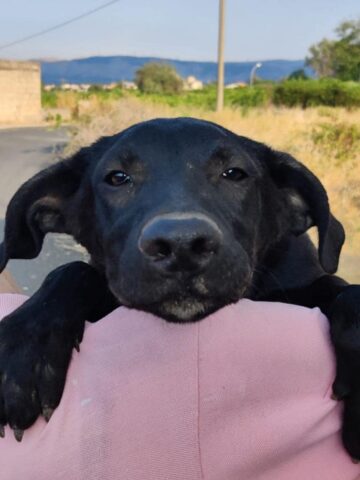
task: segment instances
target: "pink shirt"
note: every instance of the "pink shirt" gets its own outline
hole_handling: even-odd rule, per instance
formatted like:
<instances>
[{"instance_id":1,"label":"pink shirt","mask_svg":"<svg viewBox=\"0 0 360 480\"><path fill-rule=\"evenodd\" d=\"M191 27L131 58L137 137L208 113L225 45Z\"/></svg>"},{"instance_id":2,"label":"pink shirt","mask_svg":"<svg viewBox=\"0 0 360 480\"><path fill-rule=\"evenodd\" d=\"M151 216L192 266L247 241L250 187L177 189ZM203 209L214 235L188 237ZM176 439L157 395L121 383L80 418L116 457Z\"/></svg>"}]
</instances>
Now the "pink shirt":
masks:
<instances>
[{"instance_id":1,"label":"pink shirt","mask_svg":"<svg viewBox=\"0 0 360 480\"><path fill-rule=\"evenodd\" d=\"M360 472L360 467L352 463L342 447L339 436L341 406L329 398L334 374L334 361L329 342L327 320L319 310L272 303L259 303L243 300L237 304L227 307L196 324L184 325L168 324L152 315L123 308L118 309L99 322L87 327L80 354L74 353L62 401L48 425L42 418L26 433L20 445L7 428L5 440L0 440L0 480L9 480L239 480L353 480ZM0 311L3 316L22 303L25 297L9 294L0 296Z\"/></svg>"}]
</instances>

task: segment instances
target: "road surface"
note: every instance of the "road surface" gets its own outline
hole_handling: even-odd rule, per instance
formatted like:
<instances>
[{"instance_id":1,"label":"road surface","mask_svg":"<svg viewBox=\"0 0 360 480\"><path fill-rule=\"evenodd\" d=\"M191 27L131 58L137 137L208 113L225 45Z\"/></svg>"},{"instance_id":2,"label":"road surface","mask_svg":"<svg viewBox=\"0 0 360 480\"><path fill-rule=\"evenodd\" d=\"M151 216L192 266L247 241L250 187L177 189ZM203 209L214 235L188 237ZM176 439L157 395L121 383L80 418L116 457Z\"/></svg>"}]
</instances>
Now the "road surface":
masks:
<instances>
[{"instance_id":1,"label":"road surface","mask_svg":"<svg viewBox=\"0 0 360 480\"><path fill-rule=\"evenodd\" d=\"M0 130L0 234L2 239L6 207L10 199L20 185L30 177L40 170L58 160L60 155L68 140L68 132L64 129L32 128L23 128L19 129L6 129ZM8 265L10 270L25 293L30 294L36 290L48 272L60 265L76 259L84 259L86 254L65 235L48 235L44 248L40 256L33 260L11 260Z\"/></svg>"}]
</instances>

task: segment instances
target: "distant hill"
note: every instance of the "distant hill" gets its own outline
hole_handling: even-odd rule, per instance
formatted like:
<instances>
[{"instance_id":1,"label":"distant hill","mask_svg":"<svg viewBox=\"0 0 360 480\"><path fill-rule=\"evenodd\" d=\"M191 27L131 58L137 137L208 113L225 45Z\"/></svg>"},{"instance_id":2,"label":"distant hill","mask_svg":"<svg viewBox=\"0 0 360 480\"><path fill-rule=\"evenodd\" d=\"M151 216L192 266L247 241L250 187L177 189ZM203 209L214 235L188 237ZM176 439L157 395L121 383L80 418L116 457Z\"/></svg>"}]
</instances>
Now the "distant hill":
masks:
<instances>
[{"instance_id":1,"label":"distant hill","mask_svg":"<svg viewBox=\"0 0 360 480\"><path fill-rule=\"evenodd\" d=\"M136 70L147 62L165 62L173 65L182 77L192 75L206 83L216 81L217 67L216 62L184 61L151 57L116 56L99 56L80 59L57 61L41 61L42 67L42 79L45 84L76 83L97 83L101 84L124 80L133 80ZM258 74L261 78L269 80L279 80L287 76L294 71L304 67L304 60L268 60L263 62ZM227 62L225 69L225 83L232 83L242 81L247 82L252 68L256 62Z\"/></svg>"}]
</instances>

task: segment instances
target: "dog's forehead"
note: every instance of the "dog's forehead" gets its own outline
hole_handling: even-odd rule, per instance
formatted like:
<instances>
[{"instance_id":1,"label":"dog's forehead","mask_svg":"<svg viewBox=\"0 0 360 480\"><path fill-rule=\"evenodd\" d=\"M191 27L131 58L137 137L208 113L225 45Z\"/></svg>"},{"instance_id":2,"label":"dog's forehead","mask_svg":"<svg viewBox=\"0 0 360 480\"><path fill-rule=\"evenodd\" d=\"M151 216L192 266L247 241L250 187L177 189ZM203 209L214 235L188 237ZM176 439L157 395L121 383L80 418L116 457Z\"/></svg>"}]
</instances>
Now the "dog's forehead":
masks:
<instances>
[{"instance_id":1,"label":"dog's forehead","mask_svg":"<svg viewBox=\"0 0 360 480\"><path fill-rule=\"evenodd\" d=\"M159 153L166 154L166 153L179 155L191 152L206 156L218 146L231 147L236 145L236 135L212 123L195 119L185 118L178 118L174 119L158 119L135 125L122 133L114 146L115 150L122 151L130 151L140 156Z\"/></svg>"},{"instance_id":2,"label":"dog's forehead","mask_svg":"<svg viewBox=\"0 0 360 480\"><path fill-rule=\"evenodd\" d=\"M206 138L220 138L224 139L235 135L220 126L204 120L186 117L182 117L178 118L159 118L137 124L124 132L124 139L129 138L135 138L139 136L151 140L155 134L161 137L165 137L169 136L180 139L195 135L201 137L202 140Z\"/></svg>"}]
</instances>

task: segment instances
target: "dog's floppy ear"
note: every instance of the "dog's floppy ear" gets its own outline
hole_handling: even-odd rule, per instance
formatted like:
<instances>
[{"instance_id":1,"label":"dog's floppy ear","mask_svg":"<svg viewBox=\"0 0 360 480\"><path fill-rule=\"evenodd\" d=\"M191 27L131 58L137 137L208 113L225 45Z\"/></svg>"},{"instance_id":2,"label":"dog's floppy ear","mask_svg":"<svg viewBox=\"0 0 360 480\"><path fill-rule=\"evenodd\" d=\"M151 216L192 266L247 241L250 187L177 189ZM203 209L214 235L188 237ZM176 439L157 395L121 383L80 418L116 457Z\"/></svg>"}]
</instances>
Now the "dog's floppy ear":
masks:
<instances>
[{"instance_id":1,"label":"dog's floppy ear","mask_svg":"<svg viewBox=\"0 0 360 480\"><path fill-rule=\"evenodd\" d=\"M285 199L290 207L290 229L296 235L301 234L308 230L311 226L316 225L318 230L319 244L318 250L320 262L324 270L328 273L335 273L338 267L340 253L345 239L345 233L341 224L331 213L327 194L323 186L316 176L308 169L290 155L282 152L271 151L270 162L267 162L270 168L271 175L278 187L283 191Z\"/></svg>"},{"instance_id":2,"label":"dog's floppy ear","mask_svg":"<svg viewBox=\"0 0 360 480\"><path fill-rule=\"evenodd\" d=\"M88 179L91 167L101 159L106 150L116 142L118 135L111 136L102 137L90 146L82 148L71 157L55 164L40 172L21 186L9 203L6 214L4 240L0 247L0 272L4 269L9 259L27 259L34 258L40 253L45 235L49 232L67 233L75 237L78 241L82 241L78 219L79 211L77 207L82 200L87 206L85 214L89 217L91 208L89 204L91 197L86 188L80 188Z\"/></svg>"},{"instance_id":3,"label":"dog's floppy ear","mask_svg":"<svg viewBox=\"0 0 360 480\"><path fill-rule=\"evenodd\" d=\"M36 257L41 250L45 234L49 232L71 233L67 217L67 212L77 192L82 181L88 160L89 147L81 150L71 158L59 162L40 172L22 185L12 198L8 206L5 219L5 229L3 242L0 246L0 272L4 269L9 259L28 259Z\"/></svg>"}]
</instances>

